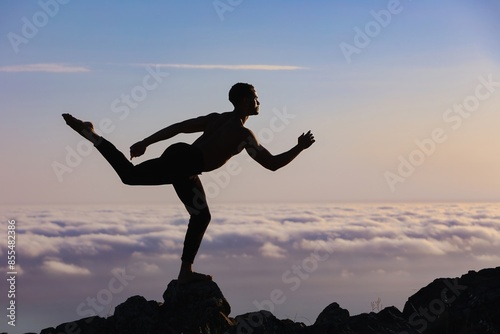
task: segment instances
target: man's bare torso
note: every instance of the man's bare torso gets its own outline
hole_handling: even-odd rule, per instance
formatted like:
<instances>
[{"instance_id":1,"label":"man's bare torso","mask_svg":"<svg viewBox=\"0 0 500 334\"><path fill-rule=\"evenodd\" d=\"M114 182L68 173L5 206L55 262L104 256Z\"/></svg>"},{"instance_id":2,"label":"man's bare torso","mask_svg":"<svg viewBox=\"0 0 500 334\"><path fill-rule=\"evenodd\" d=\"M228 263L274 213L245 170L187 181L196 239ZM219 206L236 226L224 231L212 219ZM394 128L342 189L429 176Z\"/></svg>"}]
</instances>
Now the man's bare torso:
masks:
<instances>
[{"instance_id":1,"label":"man's bare torso","mask_svg":"<svg viewBox=\"0 0 500 334\"><path fill-rule=\"evenodd\" d=\"M204 171L210 171L218 168L225 164L231 157L241 152L245 145L245 140L249 134L249 130L244 127L239 117L232 112L219 113L214 113L207 116L208 123L203 133L192 145L200 148L203 153L204 159Z\"/></svg>"}]
</instances>

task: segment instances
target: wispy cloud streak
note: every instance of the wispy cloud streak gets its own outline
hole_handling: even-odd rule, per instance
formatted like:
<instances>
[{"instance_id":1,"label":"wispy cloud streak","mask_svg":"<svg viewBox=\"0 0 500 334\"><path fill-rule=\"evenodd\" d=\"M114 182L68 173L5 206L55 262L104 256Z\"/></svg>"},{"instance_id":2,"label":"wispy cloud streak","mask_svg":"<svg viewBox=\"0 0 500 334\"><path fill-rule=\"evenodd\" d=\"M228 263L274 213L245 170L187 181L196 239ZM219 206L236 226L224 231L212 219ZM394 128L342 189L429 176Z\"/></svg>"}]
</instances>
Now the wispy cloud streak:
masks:
<instances>
[{"instance_id":1,"label":"wispy cloud streak","mask_svg":"<svg viewBox=\"0 0 500 334\"><path fill-rule=\"evenodd\" d=\"M37 72L60 73L80 73L89 72L90 70L89 68L82 66L75 66L66 64L56 63L41 63L37 64L29 64L9 66L4 66L0 67L0 72Z\"/></svg>"},{"instance_id":2,"label":"wispy cloud streak","mask_svg":"<svg viewBox=\"0 0 500 334\"><path fill-rule=\"evenodd\" d=\"M219 70L246 70L269 71L284 71L303 70L308 68L306 67L297 66L289 65L279 65L257 64L173 64L169 63L163 64L156 64L150 63L152 64L134 64L140 66L156 66L160 68L167 68L190 69Z\"/></svg>"}]
</instances>

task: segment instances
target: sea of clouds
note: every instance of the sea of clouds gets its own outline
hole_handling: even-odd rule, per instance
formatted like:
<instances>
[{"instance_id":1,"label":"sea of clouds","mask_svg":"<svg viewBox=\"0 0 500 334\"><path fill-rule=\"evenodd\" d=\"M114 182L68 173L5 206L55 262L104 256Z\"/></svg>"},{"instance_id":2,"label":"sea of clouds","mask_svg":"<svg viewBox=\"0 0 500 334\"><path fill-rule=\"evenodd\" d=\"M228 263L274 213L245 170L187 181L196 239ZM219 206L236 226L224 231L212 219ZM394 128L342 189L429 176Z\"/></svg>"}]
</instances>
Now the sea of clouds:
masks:
<instances>
[{"instance_id":1,"label":"sea of clouds","mask_svg":"<svg viewBox=\"0 0 500 334\"><path fill-rule=\"evenodd\" d=\"M401 309L408 297L437 277L457 277L471 270L498 266L500 262L500 203L432 204L267 204L246 205L232 204L212 206L212 219L195 263L195 270L212 274L231 305L233 316L261 308L271 310L276 316L310 324L330 302L337 302L353 314L372 311L374 301L379 300L379 307L393 305ZM183 207L178 205L95 205L91 206L23 206L2 208L2 235L7 236L7 220L16 220L18 330L33 331L95 314L102 316L111 315L115 306L134 294L159 301L167 284L177 276L188 216ZM6 236L0 246L0 268L6 273L7 245ZM6 282L2 282L2 294L6 294ZM11 329L1 323L0 331Z\"/></svg>"}]
</instances>

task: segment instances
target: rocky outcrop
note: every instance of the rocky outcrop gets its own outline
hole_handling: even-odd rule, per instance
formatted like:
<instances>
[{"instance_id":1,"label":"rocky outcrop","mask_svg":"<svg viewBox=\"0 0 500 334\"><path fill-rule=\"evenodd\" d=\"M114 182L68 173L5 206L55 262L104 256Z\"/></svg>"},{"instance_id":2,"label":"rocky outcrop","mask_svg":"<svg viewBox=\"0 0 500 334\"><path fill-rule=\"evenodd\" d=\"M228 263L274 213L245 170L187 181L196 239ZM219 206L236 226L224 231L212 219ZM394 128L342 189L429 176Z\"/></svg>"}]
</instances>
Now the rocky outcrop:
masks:
<instances>
[{"instance_id":1,"label":"rocky outcrop","mask_svg":"<svg viewBox=\"0 0 500 334\"><path fill-rule=\"evenodd\" d=\"M362 314L354 316L350 316L348 311L342 308L336 303L332 303L320 314L313 326L308 327L304 333L347 334L373 334L377 333L406 334L419 334L421 333L411 327L400 311L394 307L388 307L377 313Z\"/></svg>"},{"instance_id":2,"label":"rocky outcrop","mask_svg":"<svg viewBox=\"0 0 500 334\"><path fill-rule=\"evenodd\" d=\"M423 333L428 334L457 333L500 333L500 267L492 269L484 269L478 272L472 271L458 278L441 278L434 281L409 298L404 307L403 314L410 324Z\"/></svg>"},{"instance_id":3,"label":"rocky outcrop","mask_svg":"<svg viewBox=\"0 0 500 334\"><path fill-rule=\"evenodd\" d=\"M171 325L176 331L184 333L223 333L234 324L228 317L231 310L230 306L215 282L211 281L205 281L184 285L180 285L174 280L168 284L167 289L163 294L164 302L161 308L162 318L165 322Z\"/></svg>"},{"instance_id":4,"label":"rocky outcrop","mask_svg":"<svg viewBox=\"0 0 500 334\"><path fill-rule=\"evenodd\" d=\"M142 296L134 296L115 308L114 315L108 318L92 317L62 324L54 328L44 329L40 334L62 334L66 333L95 334L218 334L238 334L242 333L265 334L293 333L302 334L386 334L500 334L500 267L492 269L485 269L478 272L471 271L459 278L441 278L434 281L409 298L404 307L403 312L394 307L387 307L377 313L362 314L351 316L347 310L343 309L336 303L329 304L319 315L314 324L309 326L286 319L282 320L278 319L271 313L263 310L230 317L231 307L215 282L209 281L180 285L174 280L169 283L163 295L164 302L148 301Z\"/></svg>"}]
</instances>

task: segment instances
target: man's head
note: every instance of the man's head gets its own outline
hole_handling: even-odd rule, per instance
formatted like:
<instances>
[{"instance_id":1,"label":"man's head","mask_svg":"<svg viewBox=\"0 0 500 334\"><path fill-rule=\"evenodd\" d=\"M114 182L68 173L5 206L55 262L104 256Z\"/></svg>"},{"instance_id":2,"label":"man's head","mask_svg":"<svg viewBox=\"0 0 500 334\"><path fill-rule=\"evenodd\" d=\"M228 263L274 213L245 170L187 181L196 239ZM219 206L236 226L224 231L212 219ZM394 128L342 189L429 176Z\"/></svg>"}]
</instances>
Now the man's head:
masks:
<instances>
[{"instance_id":1,"label":"man's head","mask_svg":"<svg viewBox=\"0 0 500 334\"><path fill-rule=\"evenodd\" d=\"M247 115L258 114L259 105L260 105L254 86L250 84L246 83L237 83L232 86L229 92L229 100L233 105L235 109L241 110L245 110L249 113Z\"/></svg>"}]
</instances>

